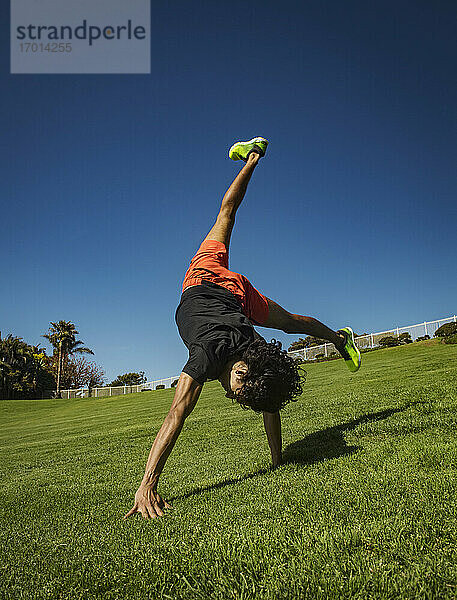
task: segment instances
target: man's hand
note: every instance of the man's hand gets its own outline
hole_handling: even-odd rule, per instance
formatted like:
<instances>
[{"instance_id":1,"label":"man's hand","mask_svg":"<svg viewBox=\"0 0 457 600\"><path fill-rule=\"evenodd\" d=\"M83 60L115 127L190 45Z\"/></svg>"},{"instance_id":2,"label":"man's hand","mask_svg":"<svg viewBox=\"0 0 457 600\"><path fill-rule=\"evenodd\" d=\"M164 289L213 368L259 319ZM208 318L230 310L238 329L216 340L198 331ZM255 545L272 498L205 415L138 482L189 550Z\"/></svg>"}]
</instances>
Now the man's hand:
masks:
<instances>
[{"instance_id":1,"label":"man's hand","mask_svg":"<svg viewBox=\"0 0 457 600\"><path fill-rule=\"evenodd\" d=\"M162 499L157 491L158 480L167 459L172 450L184 424L186 418L192 411L200 395L202 388L202 384L200 384L187 374L183 372L180 376L176 389L172 405L155 439L150 452L142 482L135 495L135 502L133 508L123 517L125 519L136 513L140 513L145 519L155 518L163 515L163 508L171 508L169 504Z\"/></svg>"},{"instance_id":2,"label":"man's hand","mask_svg":"<svg viewBox=\"0 0 457 600\"><path fill-rule=\"evenodd\" d=\"M141 484L135 495L135 500L133 508L124 516L124 520L133 515L139 513L146 519L152 518L153 519L164 515L162 508L173 508L167 502L163 500L156 490L156 486L151 484Z\"/></svg>"}]
</instances>

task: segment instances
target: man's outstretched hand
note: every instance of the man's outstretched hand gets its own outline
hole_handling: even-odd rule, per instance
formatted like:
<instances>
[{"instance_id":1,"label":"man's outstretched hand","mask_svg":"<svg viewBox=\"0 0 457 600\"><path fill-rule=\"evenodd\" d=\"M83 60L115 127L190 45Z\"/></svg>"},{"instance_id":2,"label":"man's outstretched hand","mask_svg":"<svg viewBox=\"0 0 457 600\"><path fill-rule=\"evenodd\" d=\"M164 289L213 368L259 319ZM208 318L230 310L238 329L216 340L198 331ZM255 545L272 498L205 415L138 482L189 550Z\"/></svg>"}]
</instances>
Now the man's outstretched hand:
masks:
<instances>
[{"instance_id":1,"label":"man's outstretched hand","mask_svg":"<svg viewBox=\"0 0 457 600\"><path fill-rule=\"evenodd\" d=\"M167 459L183 427L185 420L195 407L203 386L187 374L182 371L175 390L174 398L169 411L153 443L145 469L145 474L135 496L134 507L124 516L124 520L138 512L146 519L155 518L163 516L163 509L172 507L161 498L157 491L157 486L160 475Z\"/></svg>"},{"instance_id":2,"label":"man's outstretched hand","mask_svg":"<svg viewBox=\"0 0 457 600\"><path fill-rule=\"evenodd\" d=\"M156 490L156 486L153 485L141 484L135 495L135 500L133 508L124 516L124 520L133 515L139 513L146 519L152 518L153 519L164 515L162 508L173 508L167 502L163 500Z\"/></svg>"}]
</instances>

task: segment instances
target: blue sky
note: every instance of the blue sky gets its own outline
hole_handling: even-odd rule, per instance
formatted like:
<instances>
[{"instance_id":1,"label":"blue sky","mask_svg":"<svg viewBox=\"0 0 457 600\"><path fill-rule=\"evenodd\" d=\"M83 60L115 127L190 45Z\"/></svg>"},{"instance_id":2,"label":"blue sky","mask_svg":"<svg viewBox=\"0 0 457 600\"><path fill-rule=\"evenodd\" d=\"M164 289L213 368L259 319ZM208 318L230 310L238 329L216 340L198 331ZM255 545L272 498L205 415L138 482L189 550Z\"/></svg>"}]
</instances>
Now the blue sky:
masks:
<instances>
[{"instance_id":1,"label":"blue sky","mask_svg":"<svg viewBox=\"0 0 457 600\"><path fill-rule=\"evenodd\" d=\"M232 236L231 269L245 274L259 290L291 311L315 316L334 328L349 324L357 331L376 331L454 314L457 309L456 245L457 83L456 4L451 2L298 2L176 2L152 4L152 73L148 75L9 75L9 15L2 14L0 145L1 204L0 223L0 330L37 344L52 320L72 320L110 380L121 372L144 370L150 379L178 374L188 355L173 321L187 264L214 221L222 195L239 167L226 157L231 142L261 134L270 140L269 152L255 173ZM289 343L299 337L260 329L261 334Z\"/></svg>"}]
</instances>

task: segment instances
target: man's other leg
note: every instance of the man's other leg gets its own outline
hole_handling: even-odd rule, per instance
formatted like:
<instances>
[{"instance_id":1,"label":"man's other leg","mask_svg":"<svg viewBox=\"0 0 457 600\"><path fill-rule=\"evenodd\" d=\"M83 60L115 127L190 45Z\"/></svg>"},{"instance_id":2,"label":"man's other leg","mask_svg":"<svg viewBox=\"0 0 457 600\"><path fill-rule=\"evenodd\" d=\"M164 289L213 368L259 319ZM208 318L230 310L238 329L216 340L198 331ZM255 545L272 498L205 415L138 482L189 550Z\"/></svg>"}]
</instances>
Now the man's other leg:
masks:
<instances>
[{"instance_id":1,"label":"man's other leg","mask_svg":"<svg viewBox=\"0 0 457 600\"><path fill-rule=\"evenodd\" d=\"M247 187L253 172L260 158L259 154L252 152L248 157L247 161L225 194L223 198L220 210L215 223L204 240L215 240L223 243L228 251L232 231L235 221L235 215L245 195Z\"/></svg>"},{"instance_id":2,"label":"man's other leg","mask_svg":"<svg viewBox=\"0 0 457 600\"><path fill-rule=\"evenodd\" d=\"M319 321L312 317L294 314L287 311L271 299L267 298L269 311L267 321L261 326L281 330L287 333L300 333L327 340L335 345L335 347L339 350L344 346L345 340L344 336L332 330Z\"/></svg>"}]
</instances>

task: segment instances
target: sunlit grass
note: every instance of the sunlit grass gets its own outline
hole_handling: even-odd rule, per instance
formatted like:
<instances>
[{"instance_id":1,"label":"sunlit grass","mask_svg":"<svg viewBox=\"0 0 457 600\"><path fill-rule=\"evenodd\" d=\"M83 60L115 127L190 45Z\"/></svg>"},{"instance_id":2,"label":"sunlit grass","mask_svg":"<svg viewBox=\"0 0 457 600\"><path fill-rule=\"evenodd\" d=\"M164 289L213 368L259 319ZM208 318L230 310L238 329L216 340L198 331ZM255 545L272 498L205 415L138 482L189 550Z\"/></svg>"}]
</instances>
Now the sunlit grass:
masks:
<instances>
[{"instance_id":1,"label":"sunlit grass","mask_svg":"<svg viewBox=\"0 0 457 600\"><path fill-rule=\"evenodd\" d=\"M131 506L151 444L172 399L172 390L98 399L1 402L2 542L0 597L15 598L223 599L334 598L455 598L457 594L457 508L456 493L457 457L457 347L425 342L366 354L361 372L351 376L341 361L310 365L303 398L283 411L283 433L286 464L273 472L261 417L230 403L216 383L207 384L167 464L158 489L175 507L160 520L144 521L139 517L124 522L121 517Z\"/></svg>"}]
</instances>

